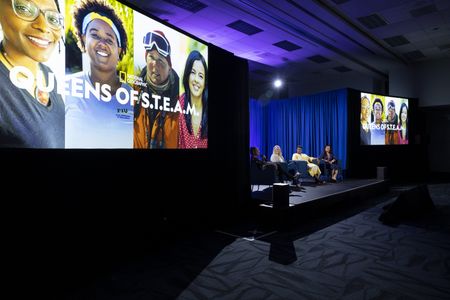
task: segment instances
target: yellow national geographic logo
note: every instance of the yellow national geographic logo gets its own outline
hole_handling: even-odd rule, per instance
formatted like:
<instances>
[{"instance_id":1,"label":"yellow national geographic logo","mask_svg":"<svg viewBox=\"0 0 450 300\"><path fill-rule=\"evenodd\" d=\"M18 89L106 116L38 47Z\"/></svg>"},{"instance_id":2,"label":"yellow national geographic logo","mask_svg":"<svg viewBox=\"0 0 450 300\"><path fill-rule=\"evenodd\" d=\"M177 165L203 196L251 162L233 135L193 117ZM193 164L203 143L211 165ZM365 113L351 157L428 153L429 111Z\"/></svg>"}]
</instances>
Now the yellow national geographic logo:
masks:
<instances>
[{"instance_id":1,"label":"yellow national geographic logo","mask_svg":"<svg viewBox=\"0 0 450 300\"><path fill-rule=\"evenodd\" d=\"M147 85L143 80L141 77L133 75L134 74L128 74L128 73L123 71L119 71L119 79L121 83L123 83L128 84L132 86L136 85L139 86L146 87Z\"/></svg>"},{"instance_id":2,"label":"yellow national geographic logo","mask_svg":"<svg viewBox=\"0 0 450 300\"><path fill-rule=\"evenodd\" d=\"M127 73L122 71L121 70L119 74L120 80L120 82L125 83L127 83Z\"/></svg>"}]
</instances>

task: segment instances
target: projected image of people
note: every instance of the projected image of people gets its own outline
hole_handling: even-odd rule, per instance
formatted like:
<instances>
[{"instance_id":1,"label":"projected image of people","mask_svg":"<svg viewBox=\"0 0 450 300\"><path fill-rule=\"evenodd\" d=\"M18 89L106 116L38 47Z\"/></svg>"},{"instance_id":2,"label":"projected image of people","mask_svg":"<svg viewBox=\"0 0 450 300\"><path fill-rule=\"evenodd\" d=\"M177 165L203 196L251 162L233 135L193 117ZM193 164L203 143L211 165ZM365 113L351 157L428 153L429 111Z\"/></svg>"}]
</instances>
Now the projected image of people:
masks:
<instances>
[{"instance_id":1,"label":"projected image of people","mask_svg":"<svg viewBox=\"0 0 450 300\"><path fill-rule=\"evenodd\" d=\"M402 103L400 107L400 119L399 123L398 140L399 144L408 144L408 107L406 103Z\"/></svg>"},{"instance_id":2,"label":"projected image of people","mask_svg":"<svg viewBox=\"0 0 450 300\"><path fill-rule=\"evenodd\" d=\"M385 125L386 125L385 142L386 145L393 145L398 144L398 116L396 112L396 106L394 100L390 100L388 103L387 108L387 115Z\"/></svg>"},{"instance_id":3,"label":"projected image of people","mask_svg":"<svg viewBox=\"0 0 450 300\"><path fill-rule=\"evenodd\" d=\"M135 107L134 124L134 148L178 148L178 135L179 131L178 124L179 113L173 111L179 96L179 77L176 71L172 67L171 47L169 42L165 35L162 31L155 30L146 33L143 39L146 65L142 70L139 76L146 84L140 90L139 101ZM157 101L153 103L149 103L149 99ZM172 111L164 108L172 107Z\"/></svg>"},{"instance_id":4,"label":"projected image of people","mask_svg":"<svg viewBox=\"0 0 450 300\"><path fill-rule=\"evenodd\" d=\"M55 75L51 69L44 64L51 59L61 39L64 22L58 2L54 0L29 1L25 0L0 0L0 23L3 34L0 47L0 147L23 148L64 148L64 102L58 90Z\"/></svg>"},{"instance_id":5,"label":"projected image of people","mask_svg":"<svg viewBox=\"0 0 450 300\"><path fill-rule=\"evenodd\" d=\"M78 0L73 7L73 24L78 46L83 54L85 68L69 76L66 84L69 88L69 94L66 98L66 148L132 148L133 128L133 108L131 98L132 87L122 80L117 73L118 64L124 57L128 49L128 39L123 22L112 6L105 1L99 0ZM66 59L71 60L71 56Z\"/></svg>"},{"instance_id":6,"label":"projected image of people","mask_svg":"<svg viewBox=\"0 0 450 300\"><path fill-rule=\"evenodd\" d=\"M208 69L206 62L204 58L199 51L192 51L187 58L183 76L183 84L185 92L180 98L180 105L186 112L190 106L195 109L195 113L191 114L185 114L180 117L180 121L179 148L207 148L208 138L208 108L207 104L208 98L208 83L207 79Z\"/></svg>"},{"instance_id":7,"label":"projected image of people","mask_svg":"<svg viewBox=\"0 0 450 300\"><path fill-rule=\"evenodd\" d=\"M382 101L380 98L376 98L373 102L372 107L372 112L371 134L371 144L374 145L384 145L385 143L385 125L383 122L383 110L384 106Z\"/></svg>"},{"instance_id":8,"label":"projected image of people","mask_svg":"<svg viewBox=\"0 0 450 300\"><path fill-rule=\"evenodd\" d=\"M362 145L371 145L371 140L370 119L371 109L370 105L370 101L368 97L364 95L361 99L361 106L360 127L360 140Z\"/></svg>"},{"instance_id":9,"label":"projected image of people","mask_svg":"<svg viewBox=\"0 0 450 300\"><path fill-rule=\"evenodd\" d=\"M408 144L408 106L409 100L410 99L384 95L378 95L365 92L361 92L360 138L361 145L397 145ZM368 125L369 115L372 119ZM372 105L370 105L370 101L372 101Z\"/></svg>"}]
</instances>

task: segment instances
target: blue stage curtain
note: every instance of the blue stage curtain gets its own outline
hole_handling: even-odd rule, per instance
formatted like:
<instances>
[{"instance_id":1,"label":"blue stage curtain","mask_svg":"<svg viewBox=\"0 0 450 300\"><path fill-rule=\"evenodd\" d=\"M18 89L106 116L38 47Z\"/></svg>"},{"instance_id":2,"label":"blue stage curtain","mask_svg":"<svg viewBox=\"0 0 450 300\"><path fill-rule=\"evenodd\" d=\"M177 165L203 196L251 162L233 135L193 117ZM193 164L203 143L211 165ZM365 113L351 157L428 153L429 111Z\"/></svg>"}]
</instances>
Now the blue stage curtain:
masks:
<instances>
[{"instance_id":1,"label":"blue stage curtain","mask_svg":"<svg viewBox=\"0 0 450 300\"><path fill-rule=\"evenodd\" d=\"M261 146L263 142L264 125L263 115L262 102L251 99L249 103L250 107L249 108L249 117L250 125L249 123L250 135L250 146L256 146L262 150ZM250 134L254 132L256 134Z\"/></svg>"},{"instance_id":2,"label":"blue stage curtain","mask_svg":"<svg viewBox=\"0 0 450 300\"><path fill-rule=\"evenodd\" d=\"M269 160L274 145L279 145L286 160L290 160L298 145L302 145L304 153L310 156L317 157L321 154L325 145L330 144L335 155L339 160L342 169L346 169L347 163L347 89L342 89L308 96L304 96L278 100L263 101L250 99L250 146L257 146Z\"/></svg>"}]
</instances>

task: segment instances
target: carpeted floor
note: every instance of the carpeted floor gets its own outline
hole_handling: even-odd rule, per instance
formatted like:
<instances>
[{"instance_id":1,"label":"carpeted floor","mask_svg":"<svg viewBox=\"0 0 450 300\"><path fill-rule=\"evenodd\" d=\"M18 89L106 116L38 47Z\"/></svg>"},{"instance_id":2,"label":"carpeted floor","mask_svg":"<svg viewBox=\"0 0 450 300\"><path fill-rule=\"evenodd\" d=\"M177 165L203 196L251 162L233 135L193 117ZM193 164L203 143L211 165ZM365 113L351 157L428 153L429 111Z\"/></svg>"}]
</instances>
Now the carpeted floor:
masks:
<instances>
[{"instance_id":1,"label":"carpeted floor","mask_svg":"<svg viewBox=\"0 0 450 300\"><path fill-rule=\"evenodd\" d=\"M300 222L298 227L282 232L275 232L242 223L242 232L247 232L246 237L226 228L211 232L193 232L188 235L175 237L156 251L151 251L133 261L119 264L99 275L88 284L66 292L66 299L178 299L182 300L201 299L450 299L450 184L428 185L431 197L437 209L432 213L419 219L406 221L394 227L382 224L378 219L386 204L395 200L399 193L408 188L404 186L393 188L388 195L369 200L359 206L345 207L326 213L319 218Z\"/></svg>"}]
</instances>

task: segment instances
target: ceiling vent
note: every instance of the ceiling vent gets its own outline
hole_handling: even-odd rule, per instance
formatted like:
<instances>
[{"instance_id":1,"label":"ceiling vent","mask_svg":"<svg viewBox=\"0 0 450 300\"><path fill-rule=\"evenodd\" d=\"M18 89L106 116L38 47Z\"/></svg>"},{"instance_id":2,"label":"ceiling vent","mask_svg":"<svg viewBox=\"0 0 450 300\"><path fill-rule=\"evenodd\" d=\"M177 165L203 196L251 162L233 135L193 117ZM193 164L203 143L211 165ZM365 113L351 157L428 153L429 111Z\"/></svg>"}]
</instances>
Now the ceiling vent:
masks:
<instances>
[{"instance_id":1,"label":"ceiling vent","mask_svg":"<svg viewBox=\"0 0 450 300\"><path fill-rule=\"evenodd\" d=\"M285 40L273 44L273 45L283 49L287 51L292 51L297 50L303 48L293 43L286 40Z\"/></svg>"},{"instance_id":2,"label":"ceiling vent","mask_svg":"<svg viewBox=\"0 0 450 300\"><path fill-rule=\"evenodd\" d=\"M342 73L351 71L353 70L344 66L340 66L338 67L334 67L333 69L337 71Z\"/></svg>"},{"instance_id":3,"label":"ceiling vent","mask_svg":"<svg viewBox=\"0 0 450 300\"><path fill-rule=\"evenodd\" d=\"M358 18L359 22L369 29L373 29L387 25L387 23L380 15L376 14L372 14L372 15L361 17Z\"/></svg>"},{"instance_id":4,"label":"ceiling vent","mask_svg":"<svg viewBox=\"0 0 450 300\"><path fill-rule=\"evenodd\" d=\"M195 13L209 6L197 0L164 0L164 1L173 5L194 13Z\"/></svg>"},{"instance_id":5,"label":"ceiling vent","mask_svg":"<svg viewBox=\"0 0 450 300\"><path fill-rule=\"evenodd\" d=\"M227 25L225 25L245 34L249 35L253 35L262 31L264 31L263 30L250 24L246 22L241 20L237 20L237 21L231 23Z\"/></svg>"},{"instance_id":6,"label":"ceiling vent","mask_svg":"<svg viewBox=\"0 0 450 300\"><path fill-rule=\"evenodd\" d=\"M320 55L316 55L312 56L306 58L316 63L323 63L331 61L327 58Z\"/></svg>"},{"instance_id":7,"label":"ceiling vent","mask_svg":"<svg viewBox=\"0 0 450 300\"><path fill-rule=\"evenodd\" d=\"M340 5L338 4L343 4L351 0L331 0L333 2L335 2L333 3Z\"/></svg>"},{"instance_id":8,"label":"ceiling vent","mask_svg":"<svg viewBox=\"0 0 450 300\"><path fill-rule=\"evenodd\" d=\"M425 56L421 51L417 50L409 52L403 54L407 59L412 60L417 60L423 58L425 58Z\"/></svg>"},{"instance_id":9,"label":"ceiling vent","mask_svg":"<svg viewBox=\"0 0 450 300\"><path fill-rule=\"evenodd\" d=\"M422 16L436 12L437 12L437 9L435 5L433 4L425 6L424 6L420 8L411 10L410 11L411 16L417 18Z\"/></svg>"},{"instance_id":10,"label":"ceiling vent","mask_svg":"<svg viewBox=\"0 0 450 300\"><path fill-rule=\"evenodd\" d=\"M403 36L401 35L397 36L395 36L387 38L382 39L392 47L395 47L411 43Z\"/></svg>"}]
</instances>

